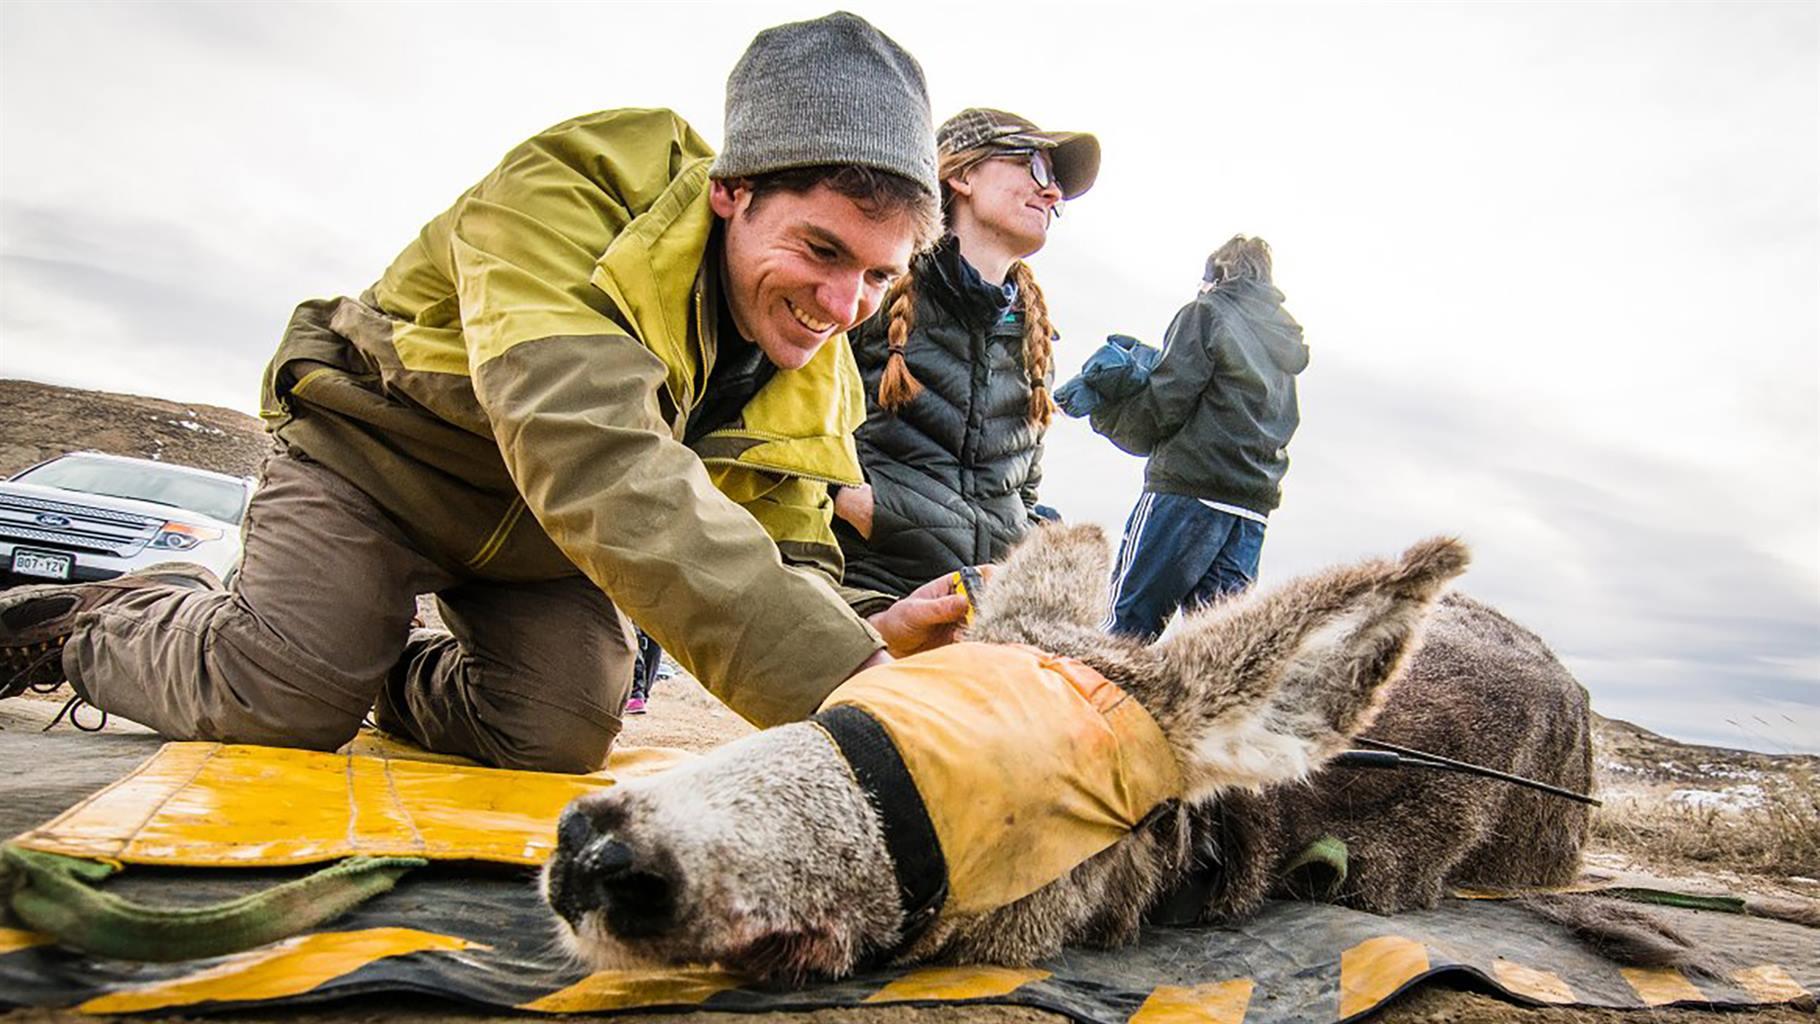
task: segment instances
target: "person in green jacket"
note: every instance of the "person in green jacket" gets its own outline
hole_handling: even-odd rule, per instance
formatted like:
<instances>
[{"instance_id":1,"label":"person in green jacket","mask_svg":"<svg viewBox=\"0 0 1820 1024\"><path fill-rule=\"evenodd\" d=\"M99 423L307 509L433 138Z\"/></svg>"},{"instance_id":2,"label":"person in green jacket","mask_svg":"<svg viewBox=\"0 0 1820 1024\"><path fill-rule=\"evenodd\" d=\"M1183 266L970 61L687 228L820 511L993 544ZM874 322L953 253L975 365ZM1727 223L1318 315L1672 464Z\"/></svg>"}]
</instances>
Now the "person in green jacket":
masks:
<instances>
[{"instance_id":1,"label":"person in green jacket","mask_svg":"<svg viewBox=\"0 0 1820 1024\"><path fill-rule=\"evenodd\" d=\"M294 314L264 380L262 413L277 442L245 521L245 558L231 589L173 587L168 574L16 589L0 597L0 697L67 679L77 698L177 738L334 749L352 737L370 710L384 730L495 766L563 771L598 769L618 732L635 654L629 616L738 713L762 726L803 718L857 669L949 640L967 604L941 580L900 601L843 588L827 488L862 482L852 437L866 407L844 331L865 319L939 229L934 138L923 75L915 59L859 17L837 14L761 31L728 78L725 147L718 155L672 111L620 109L570 119L528 140L427 225L363 295L305 302ZM435 593L450 632L411 629L415 594Z\"/></svg>"}]
</instances>

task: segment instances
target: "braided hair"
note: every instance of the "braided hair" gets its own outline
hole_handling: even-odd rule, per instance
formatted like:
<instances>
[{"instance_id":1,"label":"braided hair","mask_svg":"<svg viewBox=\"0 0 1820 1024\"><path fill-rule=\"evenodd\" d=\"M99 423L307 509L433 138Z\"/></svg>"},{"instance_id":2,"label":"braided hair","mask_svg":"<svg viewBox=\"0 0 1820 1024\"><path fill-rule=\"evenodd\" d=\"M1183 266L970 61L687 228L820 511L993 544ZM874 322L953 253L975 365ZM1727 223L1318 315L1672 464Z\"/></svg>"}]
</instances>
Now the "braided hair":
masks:
<instances>
[{"instance_id":1,"label":"braided hair","mask_svg":"<svg viewBox=\"0 0 1820 1024\"><path fill-rule=\"evenodd\" d=\"M1013 264L1011 278L1016 287L1024 309L1023 355L1026 375L1031 389L1029 420L1039 428L1046 428L1050 423L1056 407L1050 396L1047 381L1052 355L1052 346L1055 335L1047 310L1044 295L1027 263L1020 260Z\"/></svg>"},{"instance_id":2,"label":"braided hair","mask_svg":"<svg viewBox=\"0 0 1820 1024\"><path fill-rule=\"evenodd\" d=\"M1013 263L1009 277L1016 288L1024 314L1023 363L1030 390L1029 421L1041 430L1050 424L1056 407L1050 396L1047 379L1051 363L1054 332L1043 293L1028 265L1022 259ZM915 398L923 389L906 364L905 349L915 321L915 264L910 271L897 281L887 293L884 302L887 318L887 362L879 384L878 402L882 408L894 412ZM1000 152L992 147L982 147L941 155L938 173L942 181L944 211L954 197L945 182Z\"/></svg>"},{"instance_id":3,"label":"braided hair","mask_svg":"<svg viewBox=\"0 0 1820 1024\"><path fill-rule=\"evenodd\" d=\"M907 340L914 323L915 279L913 269L892 285L885 297L888 321L886 336L888 351L886 366L880 380L878 400L881 407L894 412L915 398L923 388L908 368L905 355Z\"/></svg>"}]
</instances>

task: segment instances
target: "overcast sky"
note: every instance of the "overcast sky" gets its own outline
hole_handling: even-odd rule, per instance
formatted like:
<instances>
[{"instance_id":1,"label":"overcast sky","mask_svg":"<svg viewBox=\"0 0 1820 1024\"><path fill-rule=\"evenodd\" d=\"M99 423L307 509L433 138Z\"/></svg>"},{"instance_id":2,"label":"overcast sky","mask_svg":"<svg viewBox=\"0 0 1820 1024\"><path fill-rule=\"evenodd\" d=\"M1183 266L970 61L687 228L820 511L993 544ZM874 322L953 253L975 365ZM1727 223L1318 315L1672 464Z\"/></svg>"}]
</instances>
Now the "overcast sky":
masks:
<instances>
[{"instance_id":1,"label":"overcast sky","mask_svg":"<svg viewBox=\"0 0 1820 1024\"><path fill-rule=\"evenodd\" d=\"M1121 4L852 4L923 61L938 119L971 104L1012 108L1047 127L1099 133L1106 157L1096 189L1070 206L1034 266L1050 297L1066 373L1113 330L1159 342L1172 313L1193 295L1204 254L1235 231L1263 235L1277 250L1277 278L1313 349L1282 510L1273 515L1262 558L1265 582L1444 532L1467 538L1477 559L1463 586L1542 634L1593 693L1597 710L1687 740L1776 751L1820 749L1820 16L1815 3L1205 5L1193 10ZM671 106L718 143L725 74L756 30L833 9L823 3L509 5L35 4L0 4L0 375L255 410L259 373L298 300L363 290L421 226L528 134L582 112L614 106ZM1141 466L1073 421L1050 433L1043 498L1072 517L1119 528L1141 485Z\"/></svg>"}]
</instances>

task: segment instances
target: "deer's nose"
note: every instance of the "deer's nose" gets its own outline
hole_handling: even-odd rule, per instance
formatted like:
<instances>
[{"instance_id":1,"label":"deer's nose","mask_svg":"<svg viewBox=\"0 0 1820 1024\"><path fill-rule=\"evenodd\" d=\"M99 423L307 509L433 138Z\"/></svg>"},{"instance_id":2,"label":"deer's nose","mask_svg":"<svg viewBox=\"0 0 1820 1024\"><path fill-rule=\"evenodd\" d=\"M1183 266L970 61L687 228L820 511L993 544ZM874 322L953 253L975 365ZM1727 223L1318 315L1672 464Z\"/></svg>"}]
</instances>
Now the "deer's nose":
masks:
<instances>
[{"instance_id":1,"label":"deer's nose","mask_svg":"<svg viewBox=\"0 0 1820 1024\"><path fill-rule=\"evenodd\" d=\"M592 844L580 862L579 870L584 874L592 899L603 912L608 929L621 938L652 937L666 932L676 920L675 887L669 874L647 860L636 857L631 847L608 836Z\"/></svg>"},{"instance_id":2,"label":"deer's nose","mask_svg":"<svg viewBox=\"0 0 1820 1024\"><path fill-rule=\"evenodd\" d=\"M635 862L631 847L609 836L600 838L589 844L575 862L575 868L584 873L587 879L596 885L614 881L631 871Z\"/></svg>"},{"instance_id":3,"label":"deer's nose","mask_svg":"<svg viewBox=\"0 0 1820 1024\"><path fill-rule=\"evenodd\" d=\"M558 853L571 857L578 855L595 837L593 826L587 815L572 807L565 810L558 822Z\"/></svg>"},{"instance_id":4,"label":"deer's nose","mask_svg":"<svg viewBox=\"0 0 1820 1024\"><path fill-rule=\"evenodd\" d=\"M587 912L598 909L592 892L593 886L588 865L593 855L592 849L598 837L592 822L585 813L571 806L559 819L557 830L557 846L549 864L547 879L547 897L552 909L571 925L578 927Z\"/></svg>"},{"instance_id":5,"label":"deer's nose","mask_svg":"<svg viewBox=\"0 0 1820 1024\"><path fill-rule=\"evenodd\" d=\"M553 909L572 925L578 926L586 914L595 913L609 931L623 938L650 937L666 931L675 921L675 887L669 873L635 850L614 830L603 829L589 814L573 807L559 819L557 850L551 865L549 900Z\"/></svg>"}]
</instances>

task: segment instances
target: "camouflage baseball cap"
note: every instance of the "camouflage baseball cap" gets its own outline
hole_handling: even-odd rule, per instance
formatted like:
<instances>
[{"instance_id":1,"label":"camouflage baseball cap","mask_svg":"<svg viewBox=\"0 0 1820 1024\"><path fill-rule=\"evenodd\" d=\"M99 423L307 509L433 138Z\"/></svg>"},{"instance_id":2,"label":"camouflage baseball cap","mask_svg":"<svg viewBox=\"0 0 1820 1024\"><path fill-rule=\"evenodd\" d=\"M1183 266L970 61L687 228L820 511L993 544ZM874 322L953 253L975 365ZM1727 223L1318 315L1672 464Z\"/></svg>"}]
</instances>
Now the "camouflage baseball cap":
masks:
<instances>
[{"instance_id":1,"label":"camouflage baseball cap","mask_svg":"<svg viewBox=\"0 0 1820 1024\"><path fill-rule=\"evenodd\" d=\"M1065 199L1073 199L1089 190L1096 179L1100 161L1100 145L1094 134L1078 132L1044 132L1027 119L1005 111L986 108L968 108L944 122L937 131L938 148L943 155L986 146L1009 149L1033 149L1047 151Z\"/></svg>"}]
</instances>

